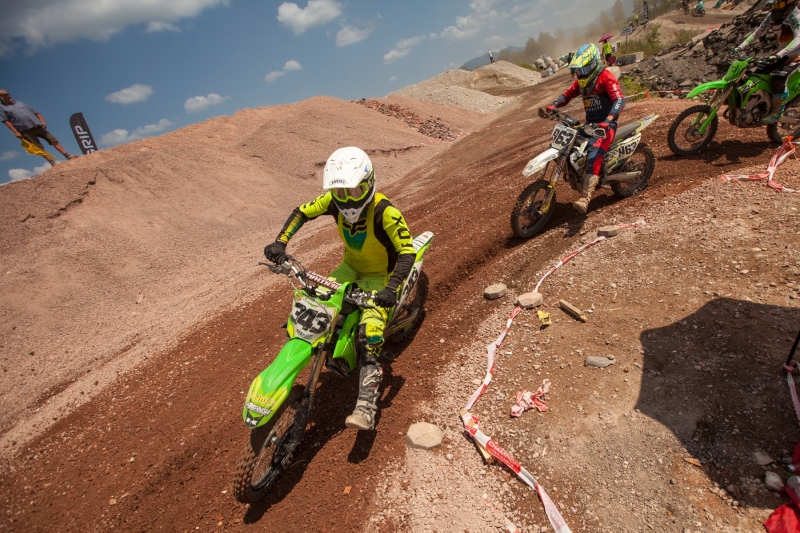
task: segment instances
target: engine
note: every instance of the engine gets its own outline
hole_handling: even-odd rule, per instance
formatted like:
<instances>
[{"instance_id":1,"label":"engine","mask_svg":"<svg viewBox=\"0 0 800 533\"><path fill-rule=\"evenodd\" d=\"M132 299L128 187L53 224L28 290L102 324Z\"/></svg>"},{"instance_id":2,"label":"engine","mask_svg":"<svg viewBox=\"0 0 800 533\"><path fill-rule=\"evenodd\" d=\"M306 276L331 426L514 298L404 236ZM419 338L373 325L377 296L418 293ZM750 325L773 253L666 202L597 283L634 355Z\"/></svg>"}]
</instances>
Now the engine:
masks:
<instances>
[{"instance_id":1,"label":"engine","mask_svg":"<svg viewBox=\"0 0 800 533\"><path fill-rule=\"evenodd\" d=\"M745 127L759 125L761 119L771 111L771 96L766 90L759 90L752 94L748 100L745 108L738 111L735 118L735 125L739 127Z\"/></svg>"}]
</instances>

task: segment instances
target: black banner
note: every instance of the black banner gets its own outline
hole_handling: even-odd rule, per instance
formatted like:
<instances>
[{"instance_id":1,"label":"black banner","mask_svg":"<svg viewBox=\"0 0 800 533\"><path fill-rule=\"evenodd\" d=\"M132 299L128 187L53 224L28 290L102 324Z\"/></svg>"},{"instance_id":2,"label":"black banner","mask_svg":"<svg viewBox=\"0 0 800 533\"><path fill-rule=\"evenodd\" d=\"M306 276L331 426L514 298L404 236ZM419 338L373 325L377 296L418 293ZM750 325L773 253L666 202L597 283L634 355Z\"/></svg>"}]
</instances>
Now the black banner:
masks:
<instances>
[{"instance_id":1,"label":"black banner","mask_svg":"<svg viewBox=\"0 0 800 533\"><path fill-rule=\"evenodd\" d=\"M648 19L648 5L646 1L643 2L643 7L644 23L647 23Z\"/></svg>"},{"instance_id":2,"label":"black banner","mask_svg":"<svg viewBox=\"0 0 800 533\"><path fill-rule=\"evenodd\" d=\"M75 113L70 118L70 125L76 139L76 140L84 155L97 151L98 151L97 146L94 140L82 113Z\"/></svg>"}]
</instances>

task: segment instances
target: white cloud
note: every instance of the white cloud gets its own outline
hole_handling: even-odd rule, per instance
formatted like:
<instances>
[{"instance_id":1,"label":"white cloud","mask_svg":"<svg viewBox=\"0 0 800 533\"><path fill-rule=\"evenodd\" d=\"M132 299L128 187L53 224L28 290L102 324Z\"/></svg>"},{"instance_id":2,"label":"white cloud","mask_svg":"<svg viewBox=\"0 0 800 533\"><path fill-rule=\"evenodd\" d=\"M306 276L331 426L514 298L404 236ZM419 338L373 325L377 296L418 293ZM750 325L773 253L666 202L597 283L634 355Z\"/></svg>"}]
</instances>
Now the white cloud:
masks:
<instances>
[{"instance_id":1,"label":"white cloud","mask_svg":"<svg viewBox=\"0 0 800 533\"><path fill-rule=\"evenodd\" d=\"M124 129L116 129L110 132L101 135L100 144L107 146L113 146L141 139L147 136L164 131L174 125L174 122L167 119L161 119L158 123L145 126L138 128L131 133Z\"/></svg>"},{"instance_id":2,"label":"white cloud","mask_svg":"<svg viewBox=\"0 0 800 533\"><path fill-rule=\"evenodd\" d=\"M140 84L134 84L134 85L116 92L106 95L105 99L110 102L125 105L138 102L146 101L154 92L151 86Z\"/></svg>"},{"instance_id":3,"label":"white cloud","mask_svg":"<svg viewBox=\"0 0 800 533\"><path fill-rule=\"evenodd\" d=\"M408 55L413 47L419 44L425 40L427 36L416 36L414 37L397 42L394 48L384 55L384 64L389 64Z\"/></svg>"},{"instance_id":4,"label":"white cloud","mask_svg":"<svg viewBox=\"0 0 800 533\"><path fill-rule=\"evenodd\" d=\"M48 163L44 163L42 166L34 167L33 172L25 169L10 169L8 172L9 178L10 176L12 182L30 178L31 177L38 175L53 167Z\"/></svg>"},{"instance_id":5,"label":"white cloud","mask_svg":"<svg viewBox=\"0 0 800 533\"><path fill-rule=\"evenodd\" d=\"M398 79L397 76L391 76L389 80L393 82L397 80Z\"/></svg>"},{"instance_id":6,"label":"white cloud","mask_svg":"<svg viewBox=\"0 0 800 533\"><path fill-rule=\"evenodd\" d=\"M189 98L185 101L184 106L187 113L192 113L200 111L214 105L218 105L228 99L228 97L223 97L216 93L212 93L206 96L197 96Z\"/></svg>"},{"instance_id":7,"label":"white cloud","mask_svg":"<svg viewBox=\"0 0 800 533\"><path fill-rule=\"evenodd\" d=\"M337 33L336 40L336 46L341 47L356 43L365 39L374 31L375 25L371 24L363 28L359 28L354 26L348 26L343 24L341 30Z\"/></svg>"},{"instance_id":8,"label":"white cloud","mask_svg":"<svg viewBox=\"0 0 800 533\"><path fill-rule=\"evenodd\" d=\"M307 6L301 9L297 4L289 2L282 3L278 8L278 14L277 19L285 26L291 29L296 35L300 35L312 27L326 24L341 15L341 11L342 5L333 0L309 0Z\"/></svg>"},{"instance_id":9,"label":"white cloud","mask_svg":"<svg viewBox=\"0 0 800 533\"><path fill-rule=\"evenodd\" d=\"M298 61L294 60L290 60L285 63L284 67L284 71L296 71L301 70L302 66L301 65Z\"/></svg>"},{"instance_id":10,"label":"white cloud","mask_svg":"<svg viewBox=\"0 0 800 533\"><path fill-rule=\"evenodd\" d=\"M264 81L267 83L272 83L277 79L287 74L287 72L294 71L298 71L302 69L302 65L298 61L294 60L290 60L285 63L283 70L273 71L270 72L265 76Z\"/></svg>"},{"instance_id":11,"label":"white cloud","mask_svg":"<svg viewBox=\"0 0 800 533\"><path fill-rule=\"evenodd\" d=\"M205 9L220 5L228 5L231 0L176 0L170 1L154 0L27 0L23 1L3 1L3 16L0 20L0 56L8 55L17 49L34 52L41 48L83 39L106 41L112 35L131 25L147 24L148 32L155 28L168 29L168 25L183 19L197 16Z\"/></svg>"},{"instance_id":12,"label":"white cloud","mask_svg":"<svg viewBox=\"0 0 800 533\"><path fill-rule=\"evenodd\" d=\"M271 83L273 82L280 77L286 75L286 71L281 70L279 71L272 71L267 74L263 80L267 83Z\"/></svg>"},{"instance_id":13,"label":"white cloud","mask_svg":"<svg viewBox=\"0 0 800 533\"><path fill-rule=\"evenodd\" d=\"M146 30L147 33L151 33L164 31L179 32L180 29L174 25L170 23L158 21L152 21L148 23Z\"/></svg>"},{"instance_id":14,"label":"white cloud","mask_svg":"<svg viewBox=\"0 0 800 533\"><path fill-rule=\"evenodd\" d=\"M508 17L509 13L499 12L493 8L509 2L506 0L474 0L469 4L474 12L466 16L457 16L455 25L445 28L441 33L440 37L450 40L463 40L471 38L477 35L485 26L493 23ZM518 8L514 7L512 12Z\"/></svg>"},{"instance_id":15,"label":"white cloud","mask_svg":"<svg viewBox=\"0 0 800 533\"><path fill-rule=\"evenodd\" d=\"M13 151L5 151L1 153L0 154L0 161L7 161L11 160L15 158L19 155L19 152Z\"/></svg>"}]
</instances>

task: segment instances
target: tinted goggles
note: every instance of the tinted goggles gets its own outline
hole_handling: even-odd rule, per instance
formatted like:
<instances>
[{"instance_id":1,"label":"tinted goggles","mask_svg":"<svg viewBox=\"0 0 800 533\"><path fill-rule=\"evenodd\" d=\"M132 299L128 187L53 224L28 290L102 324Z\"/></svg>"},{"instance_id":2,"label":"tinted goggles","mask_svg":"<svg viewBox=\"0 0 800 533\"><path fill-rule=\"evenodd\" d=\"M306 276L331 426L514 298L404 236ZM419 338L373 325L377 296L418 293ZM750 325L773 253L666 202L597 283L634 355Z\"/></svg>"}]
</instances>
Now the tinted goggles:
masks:
<instances>
[{"instance_id":1,"label":"tinted goggles","mask_svg":"<svg viewBox=\"0 0 800 533\"><path fill-rule=\"evenodd\" d=\"M355 187L345 188L335 188L331 189L332 195L338 200L342 202L351 201L357 201L363 199L368 193L370 189L370 185L368 181L364 181Z\"/></svg>"}]
</instances>

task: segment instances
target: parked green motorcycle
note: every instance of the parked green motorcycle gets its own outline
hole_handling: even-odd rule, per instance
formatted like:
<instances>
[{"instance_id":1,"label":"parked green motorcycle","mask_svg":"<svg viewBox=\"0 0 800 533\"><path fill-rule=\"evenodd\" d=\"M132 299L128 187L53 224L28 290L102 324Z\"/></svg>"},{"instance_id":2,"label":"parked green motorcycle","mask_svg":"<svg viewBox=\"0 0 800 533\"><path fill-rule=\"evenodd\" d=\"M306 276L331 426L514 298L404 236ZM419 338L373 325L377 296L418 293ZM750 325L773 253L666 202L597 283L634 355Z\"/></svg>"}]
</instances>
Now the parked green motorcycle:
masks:
<instances>
[{"instance_id":1,"label":"parked green motorcycle","mask_svg":"<svg viewBox=\"0 0 800 533\"><path fill-rule=\"evenodd\" d=\"M233 480L233 494L241 503L254 503L263 497L288 465L295 450L303 438L309 418L318 382L323 366L345 377L357 366L357 332L362 309L374 307L374 293L361 290L353 282L339 283L308 270L288 255L287 260L281 265L262 263L276 273L283 274L300 283L294 291L293 307L286 326L289 339L271 364L254 379L246 397L243 412L244 422L251 432L236 468ZM422 311L427 295L427 279L422 272L423 256L432 243L433 233L425 232L412 241L417 255L414 265L402 288L398 303L390 314L385 334L387 339L400 340L417 326L423 315ZM295 383L297 376L310 362L312 366L306 387Z\"/></svg>"},{"instance_id":2,"label":"parked green motorcycle","mask_svg":"<svg viewBox=\"0 0 800 533\"><path fill-rule=\"evenodd\" d=\"M707 104L693 106L683 111L671 124L668 134L668 145L675 155L693 155L704 149L713 139L718 127L718 110L723 105L728 105L722 116L733 125L740 128L760 127L764 125L761 120L772 111L772 97L771 82L773 74L763 72L767 66L763 60L752 57L747 57L733 61L724 77L720 80L701 84L686 95L687 100L707 91L715 91ZM790 135L800 122L800 98L795 98L800 91L800 73L794 73L788 80L789 96L784 113L778 122L767 126L767 134L773 142L780 143L783 136Z\"/></svg>"}]
</instances>

